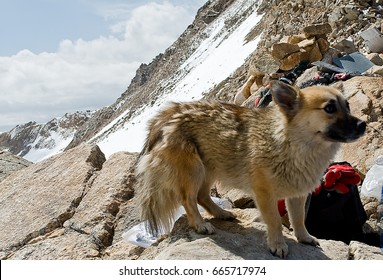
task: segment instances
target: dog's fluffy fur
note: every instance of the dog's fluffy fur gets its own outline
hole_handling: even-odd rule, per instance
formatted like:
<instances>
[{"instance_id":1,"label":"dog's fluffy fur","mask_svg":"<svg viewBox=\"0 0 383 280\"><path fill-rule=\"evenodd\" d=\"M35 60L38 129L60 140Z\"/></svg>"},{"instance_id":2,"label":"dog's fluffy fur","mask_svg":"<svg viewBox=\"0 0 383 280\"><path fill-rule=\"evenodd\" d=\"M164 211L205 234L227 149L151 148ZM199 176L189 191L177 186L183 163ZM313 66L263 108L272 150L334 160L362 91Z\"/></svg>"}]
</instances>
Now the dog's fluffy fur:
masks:
<instances>
[{"instance_id":1,"label":"dog's fluffy fur","mask_svg":"<svg viewBox=\"0 0 383 280\"><path fill-rule=\"evenodd\" d=\"M317 86L300 90L280 82L273 82L270 88L275 105L261 109L251 109L214 101L206 101L171 104L150 121L148 135L137 165L137 177L139 181L136 191L142 219L148 221L151 232L169 231L173 214L180 203L186 210L189 223L197 232L210 234L214 232L214 227L202 218L197 208L197 203L204 207L214 217L224 219L234 219L234 215L213 203L210 196L210 187L218 180L222 186L240 188L254 194L257 207L260 211L267 226L268 245L271 252L280 257L285 257L289 250L284 240L277 205L279 199L285 198L291 224L299 242L317 245L318 241L307 232L304 223L304 208L306 197L318 184L324 171L337 151L340 142L352 142L364 134L366 124L350 114L348 103L339 91L331 87Z\"/></svg>"}]
</instances>

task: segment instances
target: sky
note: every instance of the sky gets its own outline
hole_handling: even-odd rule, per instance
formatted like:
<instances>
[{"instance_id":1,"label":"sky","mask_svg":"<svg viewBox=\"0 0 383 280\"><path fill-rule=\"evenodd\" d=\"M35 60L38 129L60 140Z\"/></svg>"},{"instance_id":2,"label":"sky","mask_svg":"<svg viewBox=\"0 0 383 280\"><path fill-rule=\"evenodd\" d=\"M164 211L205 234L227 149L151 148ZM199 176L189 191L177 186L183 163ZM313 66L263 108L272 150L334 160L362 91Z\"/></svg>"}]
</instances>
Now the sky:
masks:
<instances>
[{"instance_id":1,"label":"sky","mask_svg":"<svg viewBox=\"0 0 383 280\"><path fill-rule=\"evenodd\" d=\"M193 20L198 10L207 0L151 0L65 0L0 0L0 132L9 130L17 125L32 121L43 123L71 112L98 109L111 104L126 90L140 63L150 63L154 57L171 45Z\"/></svg>"}]
</instances>

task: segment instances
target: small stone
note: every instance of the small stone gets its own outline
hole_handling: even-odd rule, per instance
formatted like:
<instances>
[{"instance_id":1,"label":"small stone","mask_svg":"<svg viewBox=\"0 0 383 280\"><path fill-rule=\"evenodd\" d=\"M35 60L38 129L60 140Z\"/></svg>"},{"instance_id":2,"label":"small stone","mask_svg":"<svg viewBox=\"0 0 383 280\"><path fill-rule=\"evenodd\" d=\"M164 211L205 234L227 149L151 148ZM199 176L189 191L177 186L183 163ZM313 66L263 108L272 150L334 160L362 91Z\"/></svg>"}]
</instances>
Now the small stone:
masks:
<instances>
[{"instance_id":1,"label":"small stone","mask_svg":"<svg viewBox=\"0 0 383 280\"><path fill-rule=\"evenodd\" d=\"M322 55L324 55L328 50L330 45L328 41L322 38L319 38L317 41L318 46Z\"/></svg>"},{"instance_id":2,"label":"small stone","mask_svg":"<svg viewBox=\"0 0 383 280\"><path fill-rule=\"evenodd\" d=\"M357 51L357 49L352 41L345 39L342 40L333 46L335 47L334 48L339 50L340 51L345 53L350 54Z\"/></svg>"},{"instance_id":3,"label":"small stone","mask_svg":"<svg viewBox=\"0 0 383 280\"><path fill-rule=\"evenodd\" d=\"M287 56L295 52L298 52L300 48L296 45L295 44L283 43L277 43L272 46L272 49L271 53L273 57L279 60L281 60L285 58Z\"/></svg>"},{"instance_id":4,"label":"small stone","mask_svg":"<svg viewBox=\"0 0 383 280\"><path fill-rule=\"evenodd\" d=\"M331 24L325 23L327 24L318 24L307 26L303 29L304 33L306 37L307 38L318 35L327 34L331 33L332 29L330 25Z\"/></svg>"},{"instance_id":5,"label":"small stone","mask_svg":"<svg viewBox=\"0 0 383 280\"><path fill-rule=\"evenodd\" d=\"M320 49L318 45L318 44L315 43L312 47L309 53L309 61L311 62L320 61L322 58L322 54Z\"/></svg>"},{"instance_id":6,"label":"small stone","mask_svg":"<svg viewBox=\"0 0 383 280\"><path fill-rule=\"evenodd\" d=\"M348 5L344 7L345 14L346 12L345 17L348 19L346 20L353 21L358 20L360 13L357 9L356 11L356 7L351 5Z\"/></svg>"},{"instance_id":7,"label":"small stone","mask_svg":"<svg viewBox=\"0 0 383 280\"><path fill-rule=\"evenodd\" d=\"M281 61L280 69L284 71L287 71L292 69L301 62L301 52L298 52L291 54L282 60Z\"/></svg>"},{"instance_id":8,"label":"small stone","mask_svg":"<svg viewBox=\"0 0 383 280\"><path fill-rule=\"evenodd\" d=\"M300 48L304 48L310 46L312 46L315 42L315 37L311 38L309 38L302 41L298 43L298 45Z\"/></svg>"},{"instance_id":9,"label":"small stone","mask_svg":"<svg viewBox=\"0 0 383 280\"><path fill-rule=\"evenodd\" d=\"M369 53L371 54L367 54L366 56L370 61L376 65L381 66L383 65L383 58L377 53Z\"/></svg>"}]
</instances>

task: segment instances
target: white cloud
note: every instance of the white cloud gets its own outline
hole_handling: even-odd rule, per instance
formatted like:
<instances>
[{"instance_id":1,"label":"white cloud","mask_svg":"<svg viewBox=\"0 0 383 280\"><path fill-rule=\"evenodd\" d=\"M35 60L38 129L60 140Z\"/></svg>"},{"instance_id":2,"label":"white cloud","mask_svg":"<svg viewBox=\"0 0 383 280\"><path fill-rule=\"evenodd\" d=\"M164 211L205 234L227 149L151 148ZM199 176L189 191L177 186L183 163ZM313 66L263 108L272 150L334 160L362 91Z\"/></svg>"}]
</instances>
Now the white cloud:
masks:
<instances>
[{"instance_id":1,"label":"white cloud","mask_svg":"<svg viewBox=\"0 0 383 280\"><path fill-rule=\"evenodd\" d=\"M102 49L109 49L113 53L113 47L106 42L100 49L92 45L97 42L89 42L89 52L86 56L81 53L82 48L81 44L74 44L72 53L61 50L56 53L47 53L35 54L25 50L12 57L0 58L0 83L1 87L0 104L0 110L1 126L14 125L33 120L40 122L45 122L54 117L63 115L64 113L78 110L95 109L112 103L124 90L133 76L139 63L133 61L129 62L119 61L117 57L103 55Z\"/></svg>"},{"instance_id":2,"label":"white cloud","mask_svg":"<svg viewBox=\"0 0 383 280\"><path fill-rule=\"evenodd\" d=\"M180 34L179 26L185 26L186 24L191 22L192 18L185 8L173 5L168 2L162 4L152 3L138 8L133 11L130 19L126 22L124 36L126 41L130 42L130 45L133 50L139 50L141 46L147 46L147 50L152 53L159 47L163 49L171 44L174 40L174 38Z\"/></svg>"},{"instance_id":3,"label":"white cloud","mask_svg":"<svg viewBox=\"0 0 383 280\"><path fill-rule=\"evenodd\" d=\"M167 48L179 35L193 19L194 14L185 8L166 1L161 3L148 3L129 11L129 17L122 22L122 15L128 15L128 11L121 10L119 16L114 18L111 29L114 33L107 37L103 37L90 41L79 39L75 41L63 40L55 53L41 53L37 54L24 50L11 57L0 57L0 130L9 129L13 126L33 120L40 122L45 122L54 117L60 116L67 112L72 112L77 110L94 109L113 103L126 88L133 77L137 68L141 62L150 62L153 57Z\"/></svg>"}]
</instances>

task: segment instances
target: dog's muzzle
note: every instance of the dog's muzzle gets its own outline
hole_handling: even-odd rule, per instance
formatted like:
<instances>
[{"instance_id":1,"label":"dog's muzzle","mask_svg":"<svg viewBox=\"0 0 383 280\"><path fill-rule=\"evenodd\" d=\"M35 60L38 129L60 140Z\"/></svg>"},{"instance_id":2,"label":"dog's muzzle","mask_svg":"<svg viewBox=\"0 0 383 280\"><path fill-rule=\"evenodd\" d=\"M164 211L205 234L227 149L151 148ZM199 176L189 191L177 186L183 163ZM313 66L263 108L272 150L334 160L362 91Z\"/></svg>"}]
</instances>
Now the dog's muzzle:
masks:
<instances>
[{"instance_id":1,"label":"dog's muzzle","mask_svg":"<svg viewBox=\"0 0 383 280\"><path fill-rule=\"evenodd\" d=\"M357 118L349 115L346 119L341 119L329 126L325 134L326 138L331 141L340 142L346 142L344 143L352 142L358 139L363 136L366 130L366 122L363 121Z\"/></svg>"}]
</instances>

